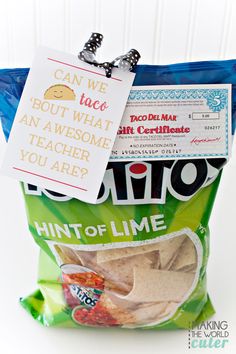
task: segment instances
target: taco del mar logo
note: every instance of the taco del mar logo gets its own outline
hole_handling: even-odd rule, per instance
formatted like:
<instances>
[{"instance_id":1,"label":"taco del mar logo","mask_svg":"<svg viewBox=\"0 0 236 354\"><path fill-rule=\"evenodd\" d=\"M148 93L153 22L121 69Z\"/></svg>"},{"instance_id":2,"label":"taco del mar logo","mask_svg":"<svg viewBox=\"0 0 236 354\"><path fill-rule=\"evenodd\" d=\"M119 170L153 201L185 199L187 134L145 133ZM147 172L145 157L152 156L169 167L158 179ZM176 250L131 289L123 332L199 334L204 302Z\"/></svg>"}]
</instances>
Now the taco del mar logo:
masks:
<instances>
[{"instance_id":1,"label":"taco del mar logo","mask_svg":"<svg viewBox=\"0 0 236 354\"><path fill-rule=\"evenodd\" d=\"M229 327L227 321L207 321L203 322L193 329L190 328L188 332L188 349L220 348L224 348L228 346L229 340Z\"/></svg>"}]
</instances>

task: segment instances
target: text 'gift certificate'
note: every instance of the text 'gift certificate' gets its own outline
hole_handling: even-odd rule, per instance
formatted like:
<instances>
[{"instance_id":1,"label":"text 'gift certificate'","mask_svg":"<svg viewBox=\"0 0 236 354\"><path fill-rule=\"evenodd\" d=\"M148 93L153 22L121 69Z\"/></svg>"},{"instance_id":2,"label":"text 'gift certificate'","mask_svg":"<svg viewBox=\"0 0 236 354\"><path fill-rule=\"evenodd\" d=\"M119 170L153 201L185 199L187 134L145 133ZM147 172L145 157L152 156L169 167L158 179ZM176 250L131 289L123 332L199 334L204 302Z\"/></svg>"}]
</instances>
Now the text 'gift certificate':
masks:
<instances>
[{"instance_id":1,"label":"text 'gift certificate'","mask_svg":"<svg viewBox=\"0 0 236 354\"><path fill-rule=\"evenodd\" d=\"M96 201L115 138L125 107L135 74L114 69L111 78L106 78L105 71L78 60L76 56L45 48L39 48L37 52L25 86L15 118L2 168L3 173L23 181L92 203Z\"/></svg>"}]
</instances>

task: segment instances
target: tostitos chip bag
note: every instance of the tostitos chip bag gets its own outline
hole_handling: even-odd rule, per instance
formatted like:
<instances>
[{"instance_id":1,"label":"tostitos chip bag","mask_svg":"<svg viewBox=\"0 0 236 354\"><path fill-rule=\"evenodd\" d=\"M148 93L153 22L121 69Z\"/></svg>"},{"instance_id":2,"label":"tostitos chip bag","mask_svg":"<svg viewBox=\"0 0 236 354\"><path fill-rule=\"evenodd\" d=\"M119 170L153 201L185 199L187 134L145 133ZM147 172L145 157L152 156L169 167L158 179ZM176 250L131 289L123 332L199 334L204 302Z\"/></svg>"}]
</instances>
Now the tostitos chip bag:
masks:
<instances>
[{"instance_id":1,"label":"tostitos chip bag","mask_svg":"<svg viewBox=\"0 0 236 354\"><path fill-rule=\"evenodd\" d=\"M61 326L68 327L93 326L152 329L166 329L187 328L209 318L215 313L206 289L206 270L209 252L209 233L208 224L222 172L227 159L221 158L194 159L148 160L141 161L109 162L96 204L88 204L50 190L42 189L37 186L21 183L28 217L29 229L40 249L38 288L34 293L20 300L21 305L38 321L46 326ZM235 127L236 87L236 60L224 61L188 63L162 66L140 65L136 67L135 86L158 85L214 84L226 83L232 85L232 135ZM29 69L8 69L0 71L0 116L6 140L8 138L27 75ZM194 178L187 182L182 176L194 167L196 172Z\"/></svg>"}]
</instances>

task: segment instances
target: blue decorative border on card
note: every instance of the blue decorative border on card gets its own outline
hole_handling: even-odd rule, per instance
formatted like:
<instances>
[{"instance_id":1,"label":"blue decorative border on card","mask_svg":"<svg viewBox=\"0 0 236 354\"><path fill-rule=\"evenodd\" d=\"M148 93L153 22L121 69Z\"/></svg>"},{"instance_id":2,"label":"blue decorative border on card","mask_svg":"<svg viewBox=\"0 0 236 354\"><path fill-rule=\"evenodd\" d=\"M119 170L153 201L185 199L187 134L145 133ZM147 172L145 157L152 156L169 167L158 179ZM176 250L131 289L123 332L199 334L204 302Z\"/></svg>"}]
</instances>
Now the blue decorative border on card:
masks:
<instances>
[{"instance_id":1,"label":"blue decorative border on card","mask_svg":"<svg viewBox=\"0 0 236 354\"><path fill-rule=\"evenodd\" d=\"M213 112L219 112L228 106L228 89L168 89L152 90L131 90L128 99L128 101L138 100L137 101L143 100L141 101L150 100L171 100L206 99L208 107Z\"/></svg>"}]
</instances>

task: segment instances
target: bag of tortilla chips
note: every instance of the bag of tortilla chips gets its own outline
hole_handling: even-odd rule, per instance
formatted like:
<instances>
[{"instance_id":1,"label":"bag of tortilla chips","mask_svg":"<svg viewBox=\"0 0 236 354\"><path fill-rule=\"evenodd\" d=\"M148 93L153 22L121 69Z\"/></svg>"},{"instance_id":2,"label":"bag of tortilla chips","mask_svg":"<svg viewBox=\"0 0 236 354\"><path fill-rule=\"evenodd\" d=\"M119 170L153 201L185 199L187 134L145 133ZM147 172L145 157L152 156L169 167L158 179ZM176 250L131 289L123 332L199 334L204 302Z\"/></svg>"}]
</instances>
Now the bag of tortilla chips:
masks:
<instances>
[{"instance_id":1,"label":"bag of tortilla chips","mask_svg":"<svg viewBox=\"0 0 236 354\"><path fill-rule=\"evenodd\" d=\"M205 159L129 162L109 162L96 205L88 204L61 194L32 185L21 183L26 206L30 232L41 249L39 264L38 291L20 300L21 304L37 321L47 326L79 327L84 325L109 327L166 329L187 328L209 318L214 312L206 287L206 271L209 249L209 234L208 223L224 165L226 160L222 158ZM234 132L236 96L236 60L225 61L188 63L162 66L140 65L136 67L135 86L157 85L232 83L232 123ZM0 117L6 139L8 138L27 75L29 69L6 69L0 71ZM187 172L194 165L197 173L193 181L186 183L182 177L183 171ZM164 217L166 227L162 226Z\"/></svg>"}]
</instances>

